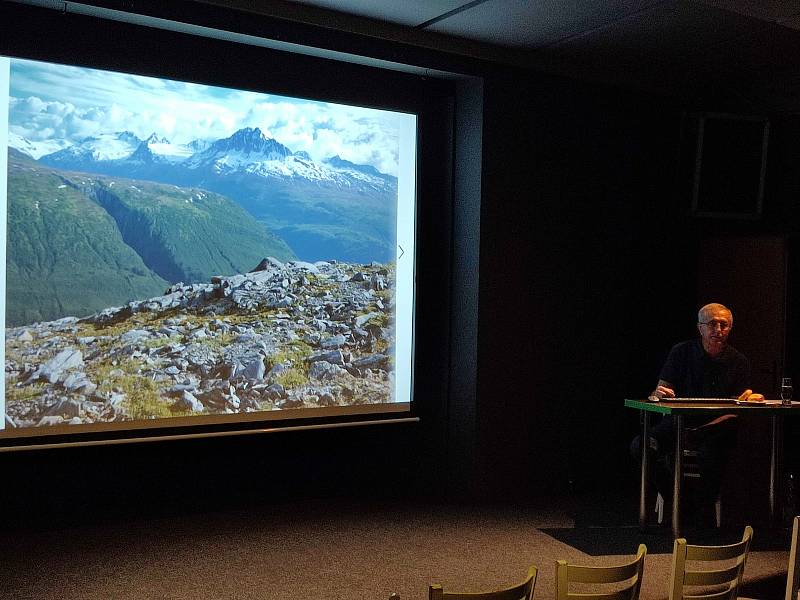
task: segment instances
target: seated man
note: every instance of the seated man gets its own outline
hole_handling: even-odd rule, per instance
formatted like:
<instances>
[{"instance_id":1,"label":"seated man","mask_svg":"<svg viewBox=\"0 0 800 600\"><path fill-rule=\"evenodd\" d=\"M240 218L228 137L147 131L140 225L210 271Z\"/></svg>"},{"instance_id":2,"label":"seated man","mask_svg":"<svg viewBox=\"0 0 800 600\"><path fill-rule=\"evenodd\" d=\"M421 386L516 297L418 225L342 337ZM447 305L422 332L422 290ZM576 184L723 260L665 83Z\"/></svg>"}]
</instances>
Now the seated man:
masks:
<instances>
[{"instance_id":1,"label":"seated man","mask_svg":"<svg viewBox=\"0 0 800 600\"><path fill-rule=\"evenodd\" d=\"M747 358L726 342L734 321L731 311L721 304L711 303L699 309L697 326L701 337L679 343L672 348L660 373L658 383L651 395L659 399L678 397L723 398L738 397L748 386L750 378L750 365ZM685 418L685 428L690 444L698 451L697 459L702 481L699 496L700 523L710 525L714 501L719 492L723 470L728 456L736 441L736 421L734 415L723 415L710 421L705 417ZM668 503L672 497L672 475L669 462L674 450L673 418L667 415L651 429L648 447L654 468L652 482ZM640 435L631 443L631 452L637 459L641 457Z\"/></svg>"}]
</instances>

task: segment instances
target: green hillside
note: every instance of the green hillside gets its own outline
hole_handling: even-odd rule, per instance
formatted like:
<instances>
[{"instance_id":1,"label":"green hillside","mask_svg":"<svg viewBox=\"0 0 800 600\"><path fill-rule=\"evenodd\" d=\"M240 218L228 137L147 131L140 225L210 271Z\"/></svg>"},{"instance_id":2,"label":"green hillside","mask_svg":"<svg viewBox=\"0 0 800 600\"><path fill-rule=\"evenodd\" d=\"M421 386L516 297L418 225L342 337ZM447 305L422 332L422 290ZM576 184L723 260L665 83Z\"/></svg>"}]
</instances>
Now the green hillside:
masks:
<instances>
[{"instance_id":1,"label":"green hillside","mask_svg":"<svg viewBox=\"0 0 800 600\"><path fill-rule=\"evenodd\" d=\"M241 207L226 197L196 188L186 188L137 180L129 180L107 177L99 177L94 180L92 193L99 204L114 218L126 243L137 252L152 271L171 282L207 282L212 275L227 275L249 271L266 256L273 256L281 260L294 259L295 255L285 242L270 232Z\"/></svg>"},{"instance_id":2,"label":"green hillside","mask_svg":"<svg viewBox=\"0 0 800 600\"><path fill-rule=\"evenodd\" d=\"M112 218L97 204L69 185L52 170L39 168L29 161L13 161L9 159L8 195L7 278L6 325L11 326L68 316L84 316L109 306L117 306L131 299L160 295L168 284L149 269L135 252L123 242L122 237Z\"/></svg>"},{"instance_id":3,"label":"green hillside","mask_svg":"<svg viewBox=\"0 0 800 600\"><path fill-rule=\"evenodd\" d=\"M170 282L207 282L212 275L226 275L249 271L268 255L285 261L296 257L288 245L228 198L202 190L142 181L61 171L44 167L12 150L9 155L6 325L10 326L69 316L83 316L133 300L161 295Z\"/></svg>"}]
</instances>

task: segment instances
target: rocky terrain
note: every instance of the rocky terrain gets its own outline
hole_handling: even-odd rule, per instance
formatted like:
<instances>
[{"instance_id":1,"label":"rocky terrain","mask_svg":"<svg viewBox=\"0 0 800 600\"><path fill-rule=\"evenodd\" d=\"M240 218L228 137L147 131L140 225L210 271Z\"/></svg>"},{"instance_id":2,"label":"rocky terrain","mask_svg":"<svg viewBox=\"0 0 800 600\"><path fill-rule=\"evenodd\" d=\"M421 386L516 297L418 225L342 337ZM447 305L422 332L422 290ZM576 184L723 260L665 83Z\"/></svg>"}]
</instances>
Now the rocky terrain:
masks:
<instances>
[{"instance_id":1,"label":"rocky terrain","mask_svg":"<svg viewBox=\"0 0 800 600\"><path fill-rule=\"evenodd\" d=\"M161 296L133 302L80 319L73 317L6 329L6 427L32 427L117 422L194 415L212 415L392 402L394 385L394 265L360 265L333 261L312 263L266 258L250 273L211 278L208 283L174 284Z\"/></svg>"}]
</instances>

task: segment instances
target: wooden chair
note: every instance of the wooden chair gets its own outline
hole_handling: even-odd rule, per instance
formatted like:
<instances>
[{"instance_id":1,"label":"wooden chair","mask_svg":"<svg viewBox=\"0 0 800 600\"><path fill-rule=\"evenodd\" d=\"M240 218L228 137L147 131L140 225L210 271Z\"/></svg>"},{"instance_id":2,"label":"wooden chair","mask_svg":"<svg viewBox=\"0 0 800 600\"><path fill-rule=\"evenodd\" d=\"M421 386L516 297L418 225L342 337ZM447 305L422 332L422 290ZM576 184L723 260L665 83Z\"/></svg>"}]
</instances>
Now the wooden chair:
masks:
<instances>
[{"instance_id":1,"label":"wooden chair","mask_svg":"<svg viewBox=\"0 0 800 600\"><path fill-rule=\"evenodd\" d=\"M798 550L798 538L800 534L800 516L795 516L793 520L793 526L790 549L787 577L785 600L799 600L798 591L800 588L800 553Z\"/></svg>"},{"instance_id":2,"label":"wooden chair","mask_svg":"<svg viewBox=\"0 0 800 600\"><path fill-rule=\"evenodd\" d=\"M639 544L636 558L631 562L617 566L583 566L570 564L563 560L556 561L556 600L566 600L570 598L578 598L582 600L637 600L639 596L644 565L644 560L647 550L645 544ZM589 584L615 584L613 589L592 593L580 592L570 593L569 588L570 583Z\"/></svg>"},{"instance_id":3,"label":"wooden chair","mask_svg":"<svg viewBox=\"0 0 800 600\"><path fill-rule=\"evenodd\" d=\"M520 584L507 588L496 591L472 593L445 592L440 584L434 584L429 587L429 600L531 600L533 595L538 572L537 567L531 566L528 570L526 579Z\"/></svg>"},{"instance_id":4,"label":"wooden chair","mask_svg":"<svg viewBox=\"0 0 800 600\"><path fill-rule=\"evenodd\" d=\"M721 546L707 546L689 545L684 538L676 539L674 543L672 573L669 592L669 600L681 600L690 598L694 600L735 600L741 584L745 565L753 532L751 526L746 526L741 541L734 544ZM687 562L716 563L722 562L729 566L715 565L705 565L713 568L698 570L687 570ZM683 591L685 586L694 587L715 587L714 591L694 590L687 594Z\"/></svg>"}]
</instances>

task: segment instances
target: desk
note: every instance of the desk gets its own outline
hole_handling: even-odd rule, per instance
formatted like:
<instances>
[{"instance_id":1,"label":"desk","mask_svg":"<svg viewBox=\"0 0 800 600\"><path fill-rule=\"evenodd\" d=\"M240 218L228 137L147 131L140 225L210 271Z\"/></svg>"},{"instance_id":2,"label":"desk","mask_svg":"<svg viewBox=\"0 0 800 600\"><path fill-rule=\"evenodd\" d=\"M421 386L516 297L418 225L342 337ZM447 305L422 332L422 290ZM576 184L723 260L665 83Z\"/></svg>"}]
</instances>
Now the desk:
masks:
<instances>
[{"instance_id":1,"label":"desk","mask_svg":"<svg viewBox=\"0 0 800 600\"><path fill-rule=\"evenodd\" d=\"M625 399L625 407L641 410L642 417L641 446L641 471L639 521L641 526L645 527L647 510L646 501L649 434L649 417L652 412L673 416L675 431L672 516L672 532L675 538L680 537L681 524L680 505L682 478L683 444L683 417L687 415L706 415L710 420L724 414L744 414L771 418L769 498L769 512L770 522L774 523L776 512L776 498L777 486L780 479L780 454L782 442L782 424L784 416L800 416L800 402L793 402L791 407L778 404L757 404L747 405L737 404L733 401L711 400L704 402L694 401L690 402L670 401L651 402L644 400L631 400Z\"/></svg>"}]
</instances>

